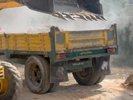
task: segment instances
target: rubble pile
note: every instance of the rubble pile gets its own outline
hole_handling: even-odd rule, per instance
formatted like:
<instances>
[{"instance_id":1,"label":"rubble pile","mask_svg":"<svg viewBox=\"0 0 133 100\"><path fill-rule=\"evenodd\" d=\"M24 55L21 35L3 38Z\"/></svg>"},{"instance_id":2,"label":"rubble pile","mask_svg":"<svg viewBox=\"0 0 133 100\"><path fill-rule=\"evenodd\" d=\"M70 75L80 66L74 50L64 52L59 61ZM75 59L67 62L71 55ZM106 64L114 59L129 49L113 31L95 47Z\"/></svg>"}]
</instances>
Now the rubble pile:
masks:
<instances>
[{"instance_id":1,"label":"rubble pile","mask_svg":"<svg viewBox=\"0 0 133 100\"><path fill-rule=\"evenodd\" d=\"M130 74L122 85L124 88L129 89L133 89L133 73L131 74Z\"/></svg>"}]
</instances>

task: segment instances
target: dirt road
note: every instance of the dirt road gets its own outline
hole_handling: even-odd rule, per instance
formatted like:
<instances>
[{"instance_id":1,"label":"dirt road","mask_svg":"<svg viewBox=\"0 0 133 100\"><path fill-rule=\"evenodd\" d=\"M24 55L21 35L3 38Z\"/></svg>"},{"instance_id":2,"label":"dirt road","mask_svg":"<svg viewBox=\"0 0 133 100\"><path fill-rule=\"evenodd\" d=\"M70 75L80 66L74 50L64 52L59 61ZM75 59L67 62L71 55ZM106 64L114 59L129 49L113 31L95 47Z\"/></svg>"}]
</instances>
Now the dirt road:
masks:
<instances>
[{"instance_id":1,"label":"dirt road","mask_svg":"<svg viewBox=\"0 0 133 100\"><path fill-rule=\"evenodd\" d=\"M18 100L133 100L133 97L129 95L129 93L133 93L133 91L127 90L124 89L119 86L119 83L123 82L123 80L110 80L106 79L102 84L94 86L82 86L78 85L75 81L71 80L69 82L61 83L57 90L54 92L41 95L34 94L30 92L26 86L25 85L21 95Z\"/></svg>"},{"instance_id":2,"label":"dirt road","mask_svg":"<svg viewBox=\"0 0 133 100\"><path fill-rule=\"evenodd\" d=\"M130 93L133 93L133 90L127 90L122 87L121 88L121 83L125 82L124 81L124 79L132 70L133 72L133 68L127 67L123 67L119 68L115 67L112 67L112 75L106 77L106 78L101 84L93 86L84 86L78 85L76 81L74 79L72 75L73 74L69 74L69 80L68 82L60 83L60 85L55 92L48 93L40 95L31 93L29 89L27 87L25 83L24 86L22 93L18 100L133 100L133 96L130 95ZM18 68L18 69L21 73L24 80L24 66L19 65L15 64Z\"/></svg>"}]
</instances>

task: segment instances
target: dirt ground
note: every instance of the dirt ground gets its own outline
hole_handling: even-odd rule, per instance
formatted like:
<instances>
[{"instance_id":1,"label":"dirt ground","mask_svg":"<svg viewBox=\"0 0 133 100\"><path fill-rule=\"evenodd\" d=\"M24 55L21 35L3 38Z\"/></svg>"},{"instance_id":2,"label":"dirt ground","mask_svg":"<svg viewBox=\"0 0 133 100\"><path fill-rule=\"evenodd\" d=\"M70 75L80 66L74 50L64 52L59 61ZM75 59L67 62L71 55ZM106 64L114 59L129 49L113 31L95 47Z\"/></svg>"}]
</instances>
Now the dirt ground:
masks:
<instances>
[{"instance_id":1,"label":"dirt ground","mask_svg":"<svg viewBox=\"0 0 133 100\"><path fill-rule=\"evenodd\" d=\"M24 82L24 87L20 96L18 100L133 100L133 96L130 95L130 93L133 93L133 89L124 89L121 85L121 83L123 83L126 77L132 72L133 72L133 67L111 67L112 73L111 75L107 76L105 80L101 83L99 85L89 86L84 86L78 85L76 81L74 79L72 75L73 74L69 74L69 81L67 82L60 83L60 84L56 91L54 92L44 94L40 95L32 93L27 87L25 83ZM15 64L20 72L21 72L22 77L24 80L24 66L22 65Z\"/></svg>"}]
</instances>

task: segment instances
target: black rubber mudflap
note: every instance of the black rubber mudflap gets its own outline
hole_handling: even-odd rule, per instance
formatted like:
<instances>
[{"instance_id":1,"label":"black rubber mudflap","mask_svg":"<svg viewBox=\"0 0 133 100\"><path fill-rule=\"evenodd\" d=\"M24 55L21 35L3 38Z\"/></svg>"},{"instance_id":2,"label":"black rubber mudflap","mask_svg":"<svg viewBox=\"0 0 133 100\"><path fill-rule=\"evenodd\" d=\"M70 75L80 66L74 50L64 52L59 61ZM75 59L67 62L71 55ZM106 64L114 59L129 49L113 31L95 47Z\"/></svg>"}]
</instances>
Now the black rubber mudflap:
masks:
<instances>
[{"instance_id":1,"label":"black rubber mudflap","mask_svg":"<svg viewBox=\"0 0 133 100\"><path fill-rule=\"evenodd\" d=\"M66 62L59 62L55 63L51 63L50 66L50 82L52 83L63 82L68 81L68 77L66 65Z\"/></svg>"},{"instance_id":2,"label":"black rubber mudflap","mask_svg":"<svg viewBox=\"0 0 133 100\"><path fill-rule=\"evenodd\" d=\"M97 72L98 76L102 76L109 75L111 74L110 65L110 56L105 56L107 57L98 57L96 60L96 64Z\"/></svg>"}]
</instances>

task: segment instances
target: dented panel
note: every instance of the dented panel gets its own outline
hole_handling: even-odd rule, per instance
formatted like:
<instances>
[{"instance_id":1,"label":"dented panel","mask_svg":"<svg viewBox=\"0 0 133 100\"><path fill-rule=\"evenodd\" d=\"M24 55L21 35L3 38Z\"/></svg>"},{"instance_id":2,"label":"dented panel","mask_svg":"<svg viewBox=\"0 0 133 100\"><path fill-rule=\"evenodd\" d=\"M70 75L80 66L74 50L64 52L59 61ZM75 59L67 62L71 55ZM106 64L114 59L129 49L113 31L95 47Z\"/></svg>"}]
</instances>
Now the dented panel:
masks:
<instances>
[{"instance_id":1,"label":"dented panel","mask_svg":"<svg viewBox=\"0 0 133 100\"><path fill-rule=\"evenodd\" d=\"M108 29L110 30L100 30L94 31L96 30L88 31L71 31L61 32L56 33L56 50L65 50L63 49L67 50L72 49L89 48L104 47L113 46L111 45L116 45L116 34L112 28Z\"/></svg>"}]
</instances>

